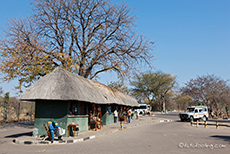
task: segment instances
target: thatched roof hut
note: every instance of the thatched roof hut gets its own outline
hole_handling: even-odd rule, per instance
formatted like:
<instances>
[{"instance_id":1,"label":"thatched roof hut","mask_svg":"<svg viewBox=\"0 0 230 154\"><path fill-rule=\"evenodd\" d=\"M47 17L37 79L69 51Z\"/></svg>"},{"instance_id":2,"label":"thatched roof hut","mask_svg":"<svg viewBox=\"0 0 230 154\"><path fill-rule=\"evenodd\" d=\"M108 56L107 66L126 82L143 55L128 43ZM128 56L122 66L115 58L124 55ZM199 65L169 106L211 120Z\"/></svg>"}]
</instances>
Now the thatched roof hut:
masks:
<instances>
[{"instance_id":1,"label":"thatched roof hut","mask_svg":"<svg viewBox=\"0 0 230 154\"><path fill-rule=\"evenodd\" d=\"M40 79L27 89L24 93L20 99L23 100L31 101L40 100L74 100L90 102L98 103L103 104L107 103L105 98L103 98L103 96L100 91L95 90L94 86L86 79L73 73L67 71L60 67L58 67L53 71Z\"/></svg>"},{"instance_id":2,"label":"thatched roof hut","mask_svg":"<svg viewBox=\"0 0 230 154\"><path fill-rule=\"evenodd\" d=\"M89 80L73 73L67 71L60 67L57 67L55 70L40 79L28 88L24 93L20 99L28 101L45 100L63 100L65 101L72 100L88 102L99 104L115 104L133 106L139 106L135 99L116 90L110 88L96 81Z\"/></svg>"}]
</instances>

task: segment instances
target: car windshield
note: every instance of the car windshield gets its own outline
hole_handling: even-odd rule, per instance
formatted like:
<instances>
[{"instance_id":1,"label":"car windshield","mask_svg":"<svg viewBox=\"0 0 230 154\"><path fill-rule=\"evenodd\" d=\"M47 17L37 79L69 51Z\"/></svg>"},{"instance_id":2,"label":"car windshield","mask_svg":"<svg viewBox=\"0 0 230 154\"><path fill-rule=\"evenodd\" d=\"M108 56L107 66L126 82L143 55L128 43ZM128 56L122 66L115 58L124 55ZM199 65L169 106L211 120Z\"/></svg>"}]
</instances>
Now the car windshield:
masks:
<instances>
[{"instance_id":1,"label":"car windshield","mask_svg":"<svg viewBox=\"0 0 230 154\"><path fill-rule=\"evenodd\" d=\"M186 112L193 112L195 108L187 108Z\"/></svg>"},{"instance_id":2,"label":"car windshield","mask_svg":"<svg viewBox=\"0 0 230 154\"><path fill-rule=\"evenodd\" d=\"M147 109L147 106L140 106L139 109Z\"/></svg>"}]
</instances>

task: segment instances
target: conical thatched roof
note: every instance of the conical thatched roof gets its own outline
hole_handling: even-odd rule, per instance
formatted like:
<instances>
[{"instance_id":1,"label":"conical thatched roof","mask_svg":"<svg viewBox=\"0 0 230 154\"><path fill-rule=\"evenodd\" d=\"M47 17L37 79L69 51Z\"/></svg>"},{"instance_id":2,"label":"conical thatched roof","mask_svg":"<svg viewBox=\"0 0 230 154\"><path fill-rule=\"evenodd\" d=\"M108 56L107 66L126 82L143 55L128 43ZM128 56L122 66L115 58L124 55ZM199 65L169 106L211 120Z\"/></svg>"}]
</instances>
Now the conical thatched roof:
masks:
<instances>
[{"instance_id":1,"label":"conical thatched roof","mask_svg":"<svg viewBox=\"0 0 230 154\"><path fill-rule=\"evenodd\" d=\"M91 102L99 103L103 104L107 103L104 101L106 100L100 92L101 91L96 91L92 84L86 79L82 77L72 73L65 70L60 67L58 67L52 72L48 74L40 79L27 89L20 99L23 100L28 100L32 101L37 100L75 100Z\"/></svg>"},{"instance_id":2,"label":"conical thatched roof","mask_svg":"<svg viewBox=\"0 0 230 154\"><path fill-rule=\"evenodd\" d=\"M27 89L24 93L20 99L28 101L43 100L73 100L89 102L99 104L116 104L132 106L138 106L136 100L131 97L120 92L110 88L98 82L87 79L67 71L60 67L58 67L53 71L40 79Z\"/></svg>"}]
</instances>

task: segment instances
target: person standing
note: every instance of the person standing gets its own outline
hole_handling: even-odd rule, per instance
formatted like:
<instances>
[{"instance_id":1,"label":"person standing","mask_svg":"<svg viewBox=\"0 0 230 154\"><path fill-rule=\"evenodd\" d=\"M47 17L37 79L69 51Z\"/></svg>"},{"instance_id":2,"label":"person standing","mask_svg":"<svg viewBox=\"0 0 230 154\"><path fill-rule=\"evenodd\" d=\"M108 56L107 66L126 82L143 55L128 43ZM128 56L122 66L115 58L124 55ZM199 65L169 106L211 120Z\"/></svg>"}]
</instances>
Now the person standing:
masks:
<instances>
[{"instance_id":1,"label":"person standing","mask_svg":"<svg viewBox=\"0 0 230 154\"><path fill-rule=\"evenodd\" d=\"M131 121L131 109L127 109L127 123L130 123Z\"/></svg>"},{"instance_id":2,"label":"person standing","mask_svg":"<svg viewBox=\"0 0 230 154\"><path fill-rule=\"evenodd\" d=\"M137 120L139 116L139 113L137 109L135 110L136 118Z\"/></svg>"},{"instance_id":3,"label":"person standing","mask_svg":"<svg viewBox=\"0 0 230 154\"><path fill-rule=\"evenodd\" d=\"M116 109L114 111L114 123L117 123L118 119L118 113Z\"/></svg>"}]
</instances>

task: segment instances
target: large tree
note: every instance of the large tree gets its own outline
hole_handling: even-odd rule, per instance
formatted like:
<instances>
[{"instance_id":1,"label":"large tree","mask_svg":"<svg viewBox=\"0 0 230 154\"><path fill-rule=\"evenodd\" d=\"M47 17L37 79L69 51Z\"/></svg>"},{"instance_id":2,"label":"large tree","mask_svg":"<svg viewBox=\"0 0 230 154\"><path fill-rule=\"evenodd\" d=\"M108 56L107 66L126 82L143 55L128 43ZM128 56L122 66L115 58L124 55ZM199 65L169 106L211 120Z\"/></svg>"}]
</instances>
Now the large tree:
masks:
<instances>
[{"instance_id":1,"label":"large tree","mask_svg":"<svg viewBox=\"0 0 230 154\"><path fill-rule=\"evenodd\" d=\"M5 75L4 79L7 81L17 78L19 81L19 88L23 85L28 86L33 82L51 71L58 66L62 66L66 69L84 77L92 79L97 77L99 73L107 71L113 71L117 72L119 76L126 76L130 71L135 69L139 63L144 63L148 65L151 58L150 52L152 47L153 42L150 42L141 35L136 34L134 28L135 17L131 13L131 9L124 3L117 5L112 3L108 0L35 0L36 2L32 3L32 10L33 14L30 17L22 19L8 19L8 28L4 33L6 37L0 40L0 51L1 57L0 69Z\"/></svg>"},{"instance_id":2,"label":"large tree","mask_svg":"<svg viewBox=\"0 0 230 154\"><path fill-rule=\"evenodd\" d=\"M194 102L199 103L203 103L209 105L211 109L212 108L214 107L221 108L230 104L230 88L226 81L212 74L213 75L207 75L199 76L195 79L192 79L187 82L184 87L181 88L182 93L187 95L191 97Z\"/></svg>"},{"instance_id":3,"label":"large tree","mask_svg":"<svg viewBox=\"0 0 230 154\"><path fill-rule=\"evenodd\" d=\"M131 83L132 87L133 85L134 87L132 90L134 95L135 95L138 97L144 98L148 100L149 103L150 101L151 107L154 102L157 104L158 110L162 110L165 111L165 106L166 98L167 100L170 94L171 96L172 90L176 82L176 80L175 82L176 76L174 76L168 73L164 73L160 71L156 72L152 72L146 73L136 74L133 81Z\"/></svg>"}]
</instances>

